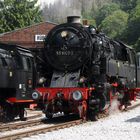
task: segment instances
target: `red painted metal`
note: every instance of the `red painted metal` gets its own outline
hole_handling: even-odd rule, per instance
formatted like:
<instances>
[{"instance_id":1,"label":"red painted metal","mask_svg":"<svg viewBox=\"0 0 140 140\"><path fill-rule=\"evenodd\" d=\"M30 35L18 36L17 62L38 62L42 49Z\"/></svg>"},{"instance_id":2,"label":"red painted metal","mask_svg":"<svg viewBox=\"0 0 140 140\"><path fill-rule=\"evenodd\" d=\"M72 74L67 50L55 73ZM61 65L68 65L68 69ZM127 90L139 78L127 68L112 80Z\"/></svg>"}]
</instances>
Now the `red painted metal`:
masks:
<instances>
[{"instance_id":1,"label":"red painted metal","mask_svg":"<svg viewBox=\"0 0 140 140\"><path fill-rule=\"evenodd\" d=\"M134 89L129 89L128 91L130 98L130 100L136 100L137 93L139 93L140 92L140 88L132 88Z\"/></svg>"},{"instance_id":2,"label":"red painted metal","mask_svg":"<svg viewBox=\"0 0 140 140\"><path fill-rule=\"evenodd\" d=\"M51 112L56 113L61 110L62 111L66 112L79 114L80 118L84 119L84 120L86 119L87 107L87 101L89 98L91 91L95 90L95 88L78 88L80 87L75 88L69 87L71 88L48 88L42 87L44 88L37 88L36 90L42 97L43 103L45 104L49 104L48 109L53 110L53 111ZM67 102L68 102L69 106L70 107L66 107L64 106L62 110L56 105L54 106L56 107L52 107L54 102L58 100L56 99L59 99L57 95L57 93L61 93L63 95L62 99ZM75 101L72 97L72 93L77 90L81 92L82 94L82 99L78 101Z\"/></svg>"},{"instance_id":3,"label":"red painted metal","mask_svg":"<svg viewBox=\"0 0 140 140\"><path fill-rule=\"evenodd\" d=\"M32 100L18 100L14 97L10 97L12 98L8 98L7 101L13 103L29 103L34 101Z\"/></svg>"},{"instance_id":4,"label":"red painted metal","mask_svg":"<svg viewBox=\"0 0 140 140\"><path fill-rule=\"evenodd\" d=\"M82 98L83 96L82 100L87 100L88 98L88 94L90 90L94 90L94 88L90 89L91 88L50 88L40 87L42 88L37 88L36 91L41 95L43 99L46 99L46 97L48 101L49 101L55 98L56 96L57 98L57 93L61 93L63 94L63 98L66 100L71 100L72 98L72 93L77 90L81 91L82 93Z\"/></svg>"},{"instance_id":5,"label":"red painted metal","mask_svg":"<svg viewBox=\"0 0 140 140\"><path fill-rule=\"evenodd\" d=\"M59 88L50 88L42 87L35 90L39 93L40 93L43 103L48 105L49 103L48 110L54 110L51 112L56 113L58 111L60 111L58 106L53 104L55 101L56 99L56 102L58 98L57 93L61 93L63 96L63 100L67 101L69 104L69 108L63 108L62 112L63 110L65 112L79 113L80 118L86 119L86 114L88 107L87 102L90 96L91 96L91 92L95 90L95 88L81 88L77 87ZM131 100L136 100L136 93L140 92L140 88L130 89L124 88L122 94L128 94L130 102ZM72 97L72 93L77 90L80 91L82 94L82 99L79 101L75 101ZM116 93L111 93L114 91L110 91L109 95L110 97L110 106L113 100L117 100L120 93L116 91ZM117 83L113 83L112 85L115 89L118 85ZM121 103L120 105L120 109L122 107ZM54 108L52 107L53 105L55 106Z\"/></svg>"},{"instance_id":6,"label":"red painted metal","mask_svg":"<svg viewBox=\"0 0 140 140\"><path fill-rule=\"evenodd\" d=\"M113 88L114 87L118 87L118 83L116 82L114 83L112 83Z\"/></svg>"},{"instance_id":7,"label":"red painted metal","mask_svg":"<svg viewBox=\"0 0 140 140\"><path fill-rule=\"evenodd\" d=\"M86 118L87 108L87 102L86 101L82 101L82 107L81 118L84 120L88 119Z\"/></svg>"}]
</instances>

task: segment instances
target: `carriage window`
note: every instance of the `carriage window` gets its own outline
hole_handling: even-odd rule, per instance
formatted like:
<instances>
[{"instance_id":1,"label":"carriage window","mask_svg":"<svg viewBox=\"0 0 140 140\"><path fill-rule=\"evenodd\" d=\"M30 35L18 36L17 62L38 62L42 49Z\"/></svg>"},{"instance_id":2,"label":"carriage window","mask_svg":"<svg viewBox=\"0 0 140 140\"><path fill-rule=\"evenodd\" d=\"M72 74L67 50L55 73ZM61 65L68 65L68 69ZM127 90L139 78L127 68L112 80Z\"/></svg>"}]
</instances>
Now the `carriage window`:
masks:
<instances>
[{"instance_id":1,"label":"carriage window","mask_svg":"<svg viewBox=\"0 0 140 140\"><path fill-rule=\"evenodd\" d=\"M135 64L135 53L131 51L131 64Z\"/></svg>"},{"instance_id":2,"label":"carriage window","mask_svg":"<svg viewBox=\"0 0 140 140\"><path fill-rule=\"evenodd\" d=\"M0 65L3 66L3 63L1 57L0 60Z\"/></svg>"},{"instance_id":3,"label":"carriage window","mask_svg":"<svg viewBox=\"0 0 140 140\"><path fill-rule=\"evenodd\" d=\"M31 70L32 68L32 63L30 58L28 57L26 58L28 69Z\"/></svg>"},{"instance_id":4,"label":"carriage window","mask_svg":"<svg viewBox=\"0 0 140 140\"><path fill-rule=\"evenodd\" d=\"M32 62L31 58L24 56L22 58L23 63L22 61L23 65L23 69L26 70L32 70Z\"/></svg>"},{"instance_id":5,"label":"carriage window","mask_svg":"<svg viewBox=\"0 0 140 140\"><path fill-rule=\"evenodd\" d=\"M137 54L137 58L136 56L137 60L137 66L140 66L140 56L138 52Z\"/></svg>"},{"instance_id":6,"label":"carriage window","mask_svg":"<svg viewBox=\"0 0 140 140\"><path fill-rule=\"evenodd\" d=\"M15 64L18 69L23 69L23 67L21 57L16 56L14 57L15 61Z\"/></svg>"},{"instance_id":7,"label":"carriage window","mask_svg":"<svg viewBox=\"0 0 140 140\"><path fill-rule=\"evenodd\" d=\"M0 58L0 65L2 65L2 60Z\"/></svg>"},{"instance_id":8,"label":"carriage window","mask_svg":"<svg viewBox=\"0 0 140 140\"><path fill-rule=\"evenodd\" d=\"M28 70L28 68L27 61L25 57L22 57L23 64L23 68L24 70Z\"/></svg>"},{"instance_id":9,"label":"carriage window","mask_svg":"<svg viewBox=\"0 0 140 140\"><path fill-rule=\"evenodd\" d=\"M1 57L1 59L3 67L7 67L8 65L5 59L6 58Z\"/></svg>"}]
</instances>

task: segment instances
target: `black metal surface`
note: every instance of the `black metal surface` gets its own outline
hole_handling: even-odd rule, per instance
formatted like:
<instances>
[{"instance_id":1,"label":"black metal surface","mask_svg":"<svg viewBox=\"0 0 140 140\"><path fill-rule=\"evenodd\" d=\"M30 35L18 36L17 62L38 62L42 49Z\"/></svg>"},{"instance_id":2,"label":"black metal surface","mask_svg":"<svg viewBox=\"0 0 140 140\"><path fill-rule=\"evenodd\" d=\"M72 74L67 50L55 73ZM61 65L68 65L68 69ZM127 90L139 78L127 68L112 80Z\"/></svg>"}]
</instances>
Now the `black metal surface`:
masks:
<instances>
[{"instance_id":1,"label":"black metal surface","mask_svg":"<svg viewBox=\"0 0 140 140\"><path fill-rule=\"evenodd\" d=\"M111 103L110 95L116 96L116 92L117 93L121 94L121 99L126 101L122 105L127 104L130 98L125 96L125 89L132 89L137 87L140 83L140 68L137 64L136 58L136 54L134 50L120 41L113 40L108 37L103 33L98 31L95 27L86 25L85 27L76 21L79 21L78 17L73 17L69 19L69 23L61 24L53 28L45 38L44 59L45 63L43 65L47 70L47 74L42 74L47 80L45 87L53 87L57 88L62 87L78 87L95 88L95 91L89 94L87 102L89 102L88 107L90 110L92 115L96 116L97 112L108 108ZM49 102L52 106L48 109L45 110L52 114L53 114L54 108L58 106L48 101L46 103L48 106ZM67 107L67 106L59 103L59 108ZM64 103L69 102L67 98ZM56 96L52 99L55 100ZM140 60L139 56L137 60ZM46 68L50 68L49 70ZM69 110L68 105L67 108Z\"/></svg>"},{"instance_id":2,"label":"black metal surface","mask_svg":"<svg viewBox=\"0 0 140 140\"><path fill-rule=\"evenodd\" d=\"M2 44L0 44L0 97L2 98L16 97L16 98L21 100L26 99L31 99L31 97L29 94L33 88L33 57L30 51L29 50L16 45ZM29 82L30 79L30 84Z\"/></svg>"},{"instance_id":3,"label":"black metal surface","mask_svg":"<svg viewBox=\"0 0 140 140\"><path fill-rule=\"evenodd\" d=\"M78 85L79 78L80 72L81 71L77 71L73 73L65 73L67 74L60 72L54 72L52 78L51 82L50 87L77 87Z\"/></svg>"},{"instance_id":4,"label":"black metal surface","mask_svg":"<svg viewBox=\"0 0 140 140\"><path fill-rule=\"evenodd\" d=\"M92 50L90 35L82 27L77 25L78 24L63 24L61 25L59 27L59 25L50 32L47 37L45 41L45 51L48 62L52 65L55 69L63 71L73 71L79 68L90 58Z\"/></svg>"}]
</instances>

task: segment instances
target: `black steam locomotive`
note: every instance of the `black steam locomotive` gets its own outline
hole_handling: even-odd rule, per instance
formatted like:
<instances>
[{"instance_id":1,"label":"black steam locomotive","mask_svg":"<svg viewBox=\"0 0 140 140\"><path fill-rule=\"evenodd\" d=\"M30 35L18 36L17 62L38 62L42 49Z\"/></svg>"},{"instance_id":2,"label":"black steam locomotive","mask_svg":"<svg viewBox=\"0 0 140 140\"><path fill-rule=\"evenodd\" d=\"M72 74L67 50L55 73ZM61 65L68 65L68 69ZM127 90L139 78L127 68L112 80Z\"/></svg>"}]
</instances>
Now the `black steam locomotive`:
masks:
<instances>
[{"instance_id":1,"label":"black steam locomotive","mask_svg":"<svg viewBox=\"0 0 140 140\"><path fill-rule=\"evenodd\" d=\"M117 99L120 107L130 105L130 101L135 99L135 93L140 89L136 88L140 85L140 77L138 77L139 69L135 51L120 41L113 40L107 37L104 33L100 32L93 26L87 25L83 25L79 22L80 18L76 16L72 17L68 17L68 22L57 26L53 28L45 39L45 46L43 50L44 54L43 60L47 63L42 63L42 67L46 68L43 78L39 79L43 86L36 89L32 94L33 99L37 100L42 107L44 112L48 118L52 117L54 113L60 112L64 112L65 114L74 113L79 113L80 117L84 119L88 117L94 120L98 112L107 110L110 107L113 100Z\"/></svg>"},{"instance_id":2,"label":"black steam locomotive","mask_svg":"<svg viewBox=\"0 0 140 140\"><path fill-rule=\"evenodd\" d=\"M14 45L4 44L0 43L0 117L1 121L10 121L14 119L14 118L18 116L22 119L24 118L24 108L29 106L29 103L33 102L32 97L31 95L34 84L33 81L33 69L34 65L33 56L29 50L16 45Z\"/></svg>"}]
</instances>

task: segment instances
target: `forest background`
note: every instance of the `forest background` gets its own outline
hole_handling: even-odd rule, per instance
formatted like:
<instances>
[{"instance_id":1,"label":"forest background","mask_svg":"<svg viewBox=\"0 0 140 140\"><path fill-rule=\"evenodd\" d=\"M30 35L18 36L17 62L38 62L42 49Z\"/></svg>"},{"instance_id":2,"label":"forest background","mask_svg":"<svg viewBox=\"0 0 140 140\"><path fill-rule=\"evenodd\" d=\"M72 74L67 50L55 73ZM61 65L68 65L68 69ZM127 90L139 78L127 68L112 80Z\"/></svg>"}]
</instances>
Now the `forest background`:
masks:
<instances>
[{"instance_id":1,"label":"forest background","mask_svg":"<svg viewBox=\"0 0 140 140\"><path fill-rule=\"evenodd\" d=\"M138 51L140 51L140 0L55 0L55 2L50 4L44 4L41 8L37 4L38 0L0 0L0 33L2 33L20 28L22 28L43 21L49 21L57 23L62 23L66 21L66 17L70 15L78 15L82 17L82 19L88 19L90 23L91 24L97 27L110 37L114 39L121 40L135 48Z\"/></svg>"}]
</instances>

